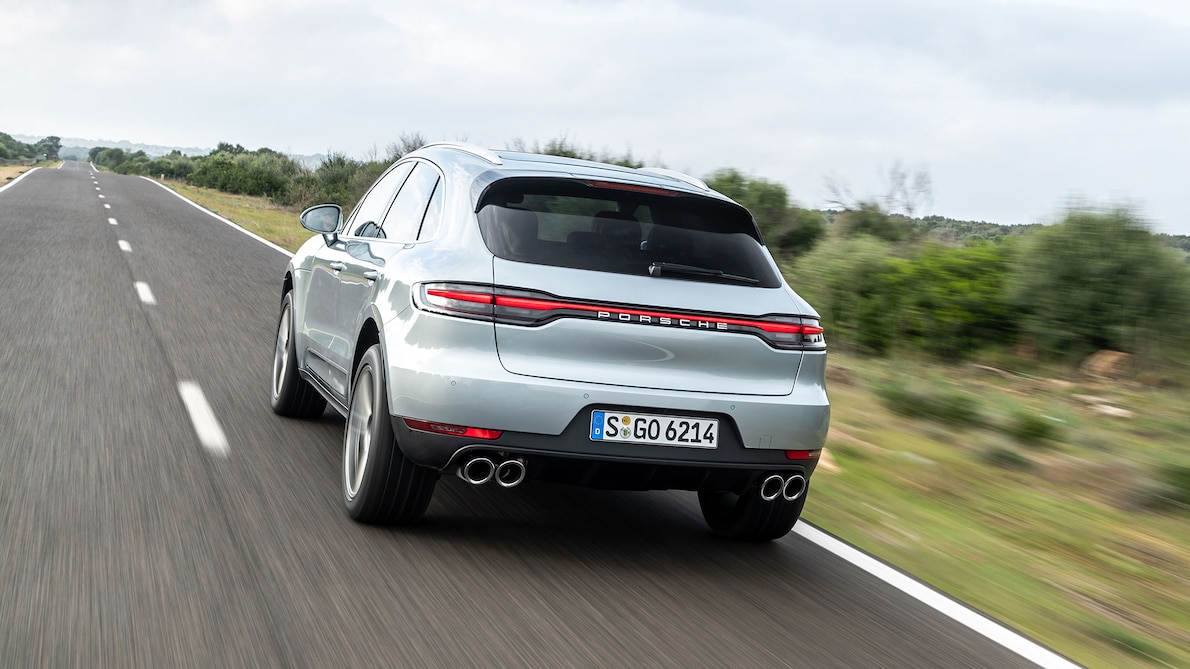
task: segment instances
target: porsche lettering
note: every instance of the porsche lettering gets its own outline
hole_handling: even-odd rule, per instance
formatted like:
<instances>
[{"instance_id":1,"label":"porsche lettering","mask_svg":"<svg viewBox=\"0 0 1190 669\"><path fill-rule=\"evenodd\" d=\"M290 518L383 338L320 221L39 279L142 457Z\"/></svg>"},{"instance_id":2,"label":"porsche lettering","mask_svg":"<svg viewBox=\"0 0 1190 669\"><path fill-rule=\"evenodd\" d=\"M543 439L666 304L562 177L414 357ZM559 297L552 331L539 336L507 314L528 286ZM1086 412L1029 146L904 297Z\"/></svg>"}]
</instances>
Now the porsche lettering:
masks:
<instances>
[{"instance_id":1,"label":"porsche lettering","mask_svg":"<svg viewBox=\"0 0 1190 669\"><path fill-rule=\"evenodd\" d=\"M643 315L605 311L597 311L597 318L603 320L614 320L622 322L700 329L726 331L730 329L728 323L710 320L680 318L663 316Z\"/></svg>"}]
</instances>

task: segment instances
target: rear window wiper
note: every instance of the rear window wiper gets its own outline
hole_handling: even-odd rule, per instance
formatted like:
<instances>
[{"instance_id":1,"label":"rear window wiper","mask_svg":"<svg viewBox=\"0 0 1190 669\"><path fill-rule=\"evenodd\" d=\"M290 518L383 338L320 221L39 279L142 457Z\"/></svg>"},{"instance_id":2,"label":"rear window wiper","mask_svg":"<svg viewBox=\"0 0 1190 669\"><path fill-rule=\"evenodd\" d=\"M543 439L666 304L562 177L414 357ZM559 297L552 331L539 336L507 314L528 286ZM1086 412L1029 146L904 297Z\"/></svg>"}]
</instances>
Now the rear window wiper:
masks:
<instances>
[{"instance_id":1,"label":"rear window wiper","mask_svg":"<svg viewBox=\"0 0 1190 669\"><path fill-rule=\"evenodd\" d=\"M653 262L649 267L648 271L650 276L659 277L664 273L711 277L719 279L734 281L750 285L757 285L761 282L755 278L739 275L726 273L720 270L676 263L662 262Z\"/></svg>"}]
</instances>

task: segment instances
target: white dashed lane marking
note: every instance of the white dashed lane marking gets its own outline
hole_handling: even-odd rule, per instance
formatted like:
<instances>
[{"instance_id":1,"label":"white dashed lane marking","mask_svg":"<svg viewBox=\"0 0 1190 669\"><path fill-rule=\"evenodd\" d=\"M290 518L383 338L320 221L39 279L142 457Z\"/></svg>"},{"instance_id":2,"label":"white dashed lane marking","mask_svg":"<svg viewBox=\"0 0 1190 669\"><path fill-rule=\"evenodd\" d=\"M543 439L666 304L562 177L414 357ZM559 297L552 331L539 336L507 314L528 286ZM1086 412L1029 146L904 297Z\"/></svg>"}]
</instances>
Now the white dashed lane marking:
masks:
<instances>
[{"instance_id":1,"label":"white dashed lane marking","mask_svg":"<svg viewBox=\"0 0 1190 669\"><path fill-rule=\"evenodd\" d=\"M103 205L105 209L111 209L110 204L104 203L104 205Z\"/></svg>"},{"instance_id":2,"label":"white dashed lane marking","mask_svg":"<svg viewBox=\"0 0 1190 669\"><path fill-rule=\"evenodd\" d=\"M105 197L103 194L99 194L98 197L102 199L106 198Z\"/></svg>"},{"instance_id":3,"label":"white dashed lane marking","mask_svg":"<svg viewBox=\"0 0 1190 669\"><path fill-rule=\"evenodd\" d=\"M188 411L195 430L200 441L204 448L214 456L227 457L229 448L226 437L200 386L193 381L178 381L178 391Z\"/></svg>"},{"instance_id":4,"label":"white dashed lane marking","mask_svg":"<svg viewBox=\"0 0 1190 669\"><path fill-rule=\"evenodd\" d=\"M134 282L134 286L141 302L147 305L156 305L156 300L150 288L146 282Z\"/></svg>"},{"instance_id":5,"label":"white dashed lane marking","mask_svg":"<svg viewBox=\"0 0 1190 669\"><path fill-rule=\"evenodd\" d=\"M108 220L109 224L114 225L118 225L117 219L109 217L107 220Z\"/></svg>"},{"instance_id":6,"label":"white dashed lane marking","mask_svg":"<svg viewBox=\"0 0 1190 669\"><path fill-rule=\"evenodd\" d=\"M121 239L122 240L118 240L118 246L122 252L131 252L131 248L130 244L126 241Z\"/></svg>"}]
</instances>

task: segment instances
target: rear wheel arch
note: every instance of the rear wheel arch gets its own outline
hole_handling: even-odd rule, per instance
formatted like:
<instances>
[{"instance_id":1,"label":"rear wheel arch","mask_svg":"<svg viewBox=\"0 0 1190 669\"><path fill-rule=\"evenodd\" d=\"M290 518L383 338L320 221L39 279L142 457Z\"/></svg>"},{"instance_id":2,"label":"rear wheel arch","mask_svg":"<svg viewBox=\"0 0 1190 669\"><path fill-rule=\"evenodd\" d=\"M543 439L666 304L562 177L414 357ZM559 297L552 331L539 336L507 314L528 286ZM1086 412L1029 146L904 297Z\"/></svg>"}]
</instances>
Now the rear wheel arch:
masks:
<instances>
[{"instance_id":1,"label":"rear wheel arch","mask_svg":"<svg viewBox=\"0 0 1190 669\"><path fill-rule=\"evenodd\" d=\"M294 285L292 273L287 271L283 279L283 282L281 294L282 301L286 295L294 290Z\"/></svg>"},{"instance_id":2,"label":"rear wheel arch","mask_svg":"<svg viewBox=\"0 0 1190 669\"><path fill-rule=\"evenodd\" d=\"M368 317L361 327L355 343L352 364L352 382L353 382L361 360L366 352L372 345L381 344L382 340L379 328L373 318ZM381 359L387 366L387 353L381 345Z\"/></svg>"}]
</instances>

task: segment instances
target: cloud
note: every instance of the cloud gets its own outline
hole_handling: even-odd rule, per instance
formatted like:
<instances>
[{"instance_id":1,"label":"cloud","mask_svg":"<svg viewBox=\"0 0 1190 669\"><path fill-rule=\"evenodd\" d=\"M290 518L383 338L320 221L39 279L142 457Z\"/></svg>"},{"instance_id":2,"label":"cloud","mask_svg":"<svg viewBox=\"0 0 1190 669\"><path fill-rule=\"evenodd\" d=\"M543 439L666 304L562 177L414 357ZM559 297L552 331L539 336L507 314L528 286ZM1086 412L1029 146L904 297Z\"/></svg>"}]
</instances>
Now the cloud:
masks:
<instances>
[{"instance_id":1,"label":"cloud","mask_svg":"<svg viewBox=\"0 0 1190 669\"><path fill-rule=\"evenodd\" d=\"M193 0L181 2L43 0L35 11L12 0L0 0L0 24L19 27L19 41L0 42L0 60L20 64L5 73L7 88L31 93L4 106L3 131L207 147L225 141L303 153L343 150L357 157L410 131L499 147L516 138L542 141L562 135L598 150L623 151L700 175L726 165L785 183L805 205L822 204L824 175L846 177L856 192L879 192L886 167L898 160L932 170L938 213L1003 222L1028 222L1047 213L1074 190L1096 198L1122 195L1146 201L1155 218L1190 228L1190 211L1173 179L1190 147L1190 11L1171 1L1134 6L1122 0L945 1L721 2L714 0L506 0L500 3L451 0L422 4L359 0Z\"/></svg>"}]
</instances>

